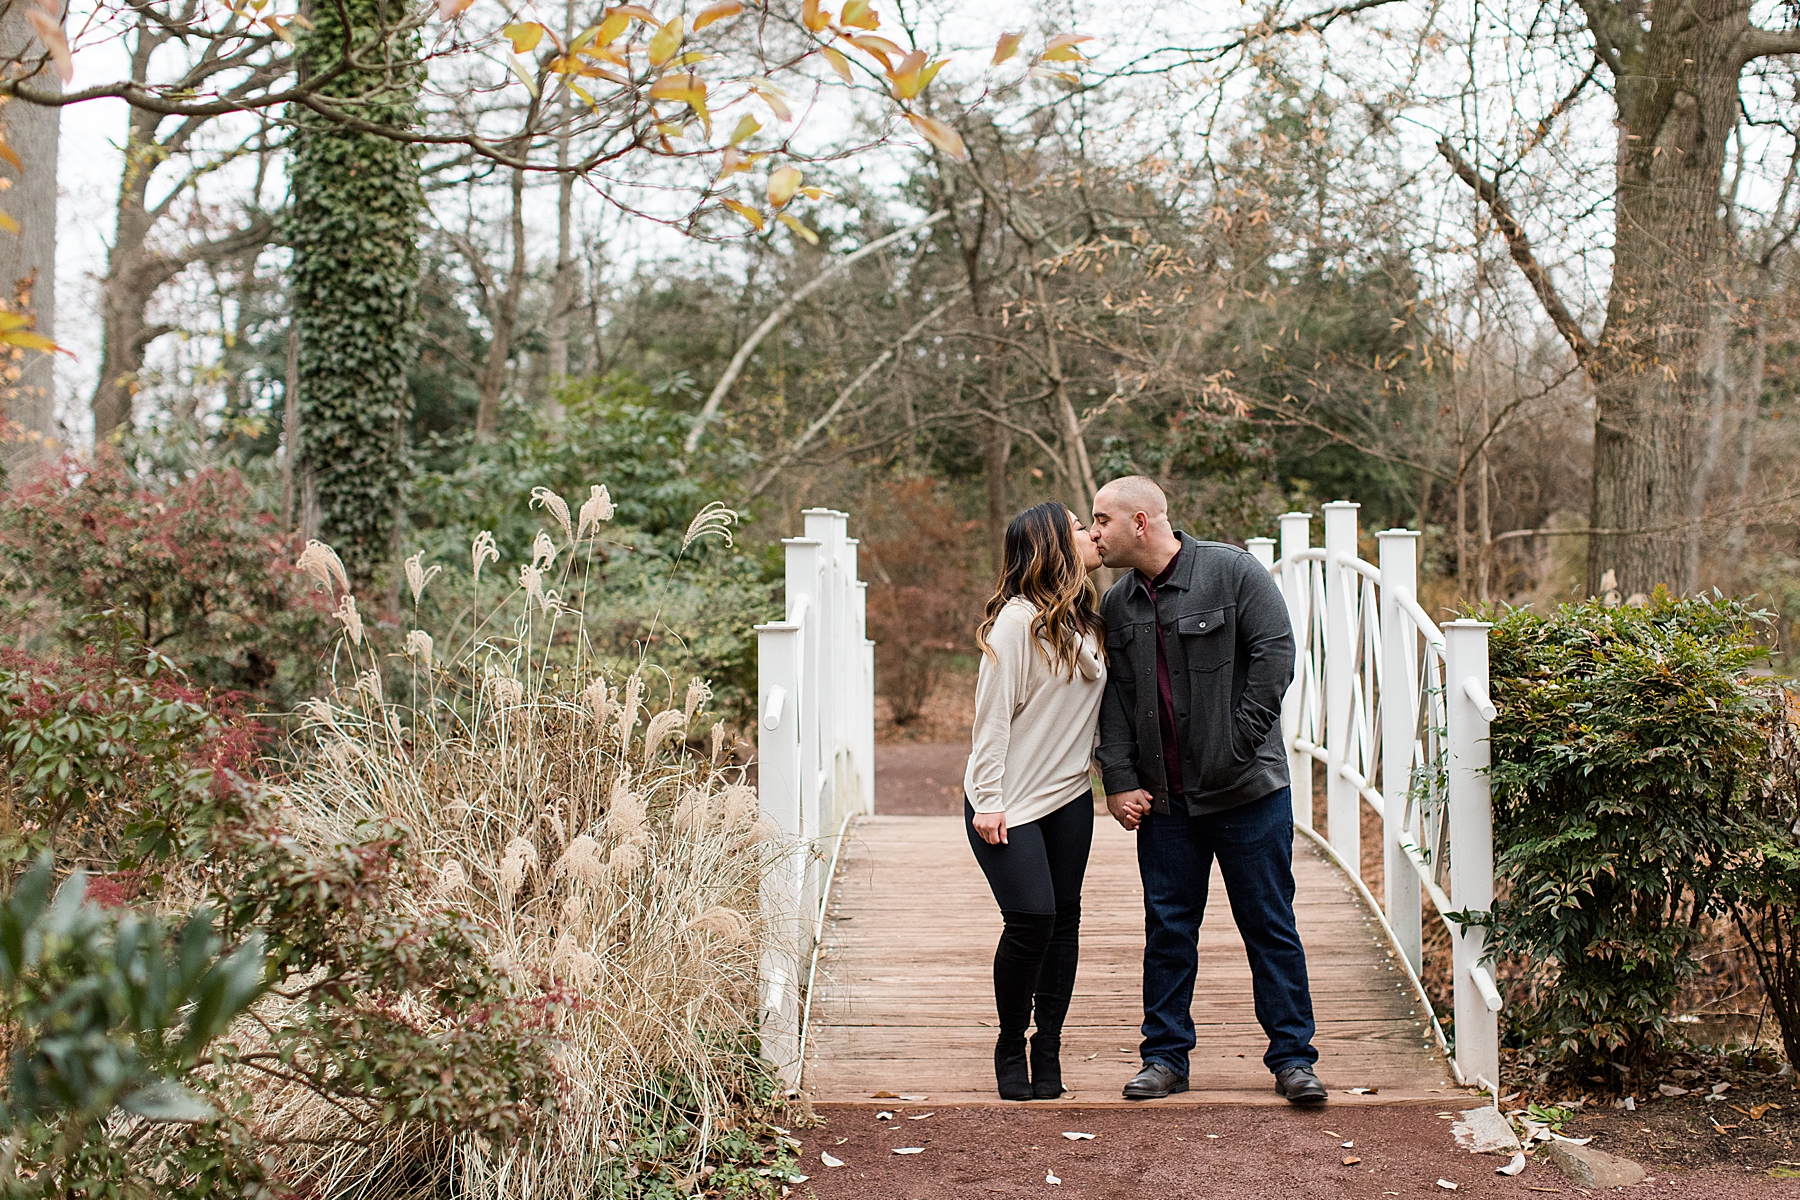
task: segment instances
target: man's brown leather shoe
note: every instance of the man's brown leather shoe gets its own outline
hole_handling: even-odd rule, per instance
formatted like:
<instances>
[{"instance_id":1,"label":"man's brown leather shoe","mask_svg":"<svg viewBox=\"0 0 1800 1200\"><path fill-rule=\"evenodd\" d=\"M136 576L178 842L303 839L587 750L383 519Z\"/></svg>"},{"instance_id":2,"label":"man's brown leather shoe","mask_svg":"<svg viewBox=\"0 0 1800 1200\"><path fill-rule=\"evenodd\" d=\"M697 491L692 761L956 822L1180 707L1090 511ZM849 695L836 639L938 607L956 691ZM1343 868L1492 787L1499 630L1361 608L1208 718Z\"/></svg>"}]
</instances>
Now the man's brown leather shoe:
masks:
<instances>
[{"instance_id":1,"label":"man's brown leather shoe","mask_svg":"<svg viewBox=\"0 0 1800 1200\"><path fill-rule=\"evenodd\" d=\"M1282 1070L1275 1075L1276 1091L1291 1103L1305 1105L1324 1103L1328 1098L1328 1092L1309 1065L1298 1064Z\"/></svg>"}]
</instances>

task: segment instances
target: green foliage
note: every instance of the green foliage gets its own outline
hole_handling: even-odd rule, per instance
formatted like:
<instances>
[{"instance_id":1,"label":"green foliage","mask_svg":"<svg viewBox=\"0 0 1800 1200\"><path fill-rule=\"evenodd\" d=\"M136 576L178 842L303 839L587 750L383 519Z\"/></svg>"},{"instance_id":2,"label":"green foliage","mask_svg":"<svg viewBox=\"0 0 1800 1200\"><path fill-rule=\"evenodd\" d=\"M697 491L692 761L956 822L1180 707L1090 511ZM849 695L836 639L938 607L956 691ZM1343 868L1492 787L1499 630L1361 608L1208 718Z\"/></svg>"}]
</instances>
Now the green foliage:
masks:
<instances>
[{"instance_id":1,"label":"green foliage","mask_svg":"<svg viewBox=\"0 0 1800 1200\"><path fill-rule=\"evenodd\" d=\"M577 511L594 485L606 485L618 510L576 574L565 598L584 597L588 642L604 669L626 676L648 659L680 692L694 675L710 680L720 712L741 718L755 693L755 624L779 615L780 556L704 541L681 551L688 523L743 465L740 445L710 436L693 457L681 452L690 417L661 403L650 389L630 375L573 382L562 394L566 418L554 423L535 413L516 413L493 444L443 448L443 469L422 474L415 485L411 523L428 562L444 563L453 579L467 571L470 542L483 529L494 533L502 558L483 574L482 610L489 611L516 582L516 564L530 561L532 540L541 528L561 536L543 510L530 511L518 499L537 487L549 487ZM470 592L440 584L426 594L431 605L466 605Z\"/></svg>"},{"instance_id":2,"label":"green foliage","mask_svg":"<svg viewBox=\"0 0 1800 1200\"><path fill-rule=\"evenodd\" d=\"M86 899L86 879L78 872L52 894L52 860L46 853L0 904L0 1000L13 1049L0 1116L14 1142L0 1175L0 1193L9 1197L111 1194L123 1196L200 1195L262 1183L263 1166L240 1137L144 1137L144 1124L220 1124L224 1115L209 1097L216 1083L200 1071L215 1043L265 989L262 939L253 932L226 951L208 910L195 911L177 930L167 930L157 917L106 911ZM131 1157L121 1151L128 1140L141 1143L141 1153Z\"/></svg>"},{"instance_id":3,"label":"green foliage","mask_svg":"<svg viewBox=\"0 0 1800 1200\"><path fill-rule=\"evenodd\" d=\"M258 506L251 488L237 471L210 466L170 476L135 470L116 454L103 453L91 463L62 459L14 490L0 491L0 560L7 567L0 604L69 645L105 644L119 657L113 623L124 622L131 637L207 687L248 693L268 708L288 708L315 683L314 663L323 615L292 563L297 547Z\"/></svg>"},{"instance_id":4,"label":"green foliage","mask_svg":"<svg viewBox=\"0 0 1800 1200\"><path fill-rule=\"evenodd\" d=\"M130 626L98 622L98 630L126 648L124 657L91 650L78 662L35 660L11 651L0 656L0 755L7 771L0 783L5 802L0 814L0 862L16 863L53 849L61 856L133 869L166 856L191 811L204 805L223 778L244 767L255 745L255 728L234 724L188 684L168 660L129 643Z\"/></svg>"},{"instance_id":5,"label":"green foliage","mask_svg":"<svg viewBox=\"0 0 1800 1200\"><path fill-rule=\"evenodd\" d=\"M417 357L420 217L425 203L416 148L406 143L346 129L341 123L298 106L290 167L291 205L284 232L293 250L291 303L300 334L299 373L304 472L321 512L321 533L334 543L353 579L364 585L393 558L393 539L408 471L404 433L411 402L408 377ZM319 6L301 44L302 69L315 76L334 73L318 90L340 109L363 121L406 129L418 124L419 35L393 0L348 0L347 4ZM342 61L347 47L355 65Z\"/></svg>"},{"instance_id":6,"label":"green foliage","mask_svg":"<svg viewBox=\"0 0 1800 1200\"><path fill-rule=\"evenodd\" d=\"M1780 1029L1789 1063L1800 1062L1800 695L1777 689L1768 738L1748 798L1745 817L1752 830L1749 846L1734 858L1723 887L1735 922L1755 958L1770 1007Z\"/></svg>"},{"instance_id":7,"label":"green foliage","mask_svg":"<svg viewBox=\"0 0 1800 1200\"><path fill-rule=\"evenodd\" d=\"M1715 908L1723 870L1749 829L1740 806L1759 751L1765 705L1746 672L1764 654L1756 639L1759 616L1739 600L1673 597L1660 590L1645 609L1608 607L1597 601L1563 605L1544 615L1516 608L1501 615L1490 635L1493 698L1500 712L1491 732L1497 881L1504 897L1493 913L1495 948L1555 973L1535 1007L1511 1015L1521 1033L1545 1043L1550 1060L1572 1073L1638 1066L1657 1052L1678 986L1692 971L1697 917Z\"/></svg>"}]
</instances>

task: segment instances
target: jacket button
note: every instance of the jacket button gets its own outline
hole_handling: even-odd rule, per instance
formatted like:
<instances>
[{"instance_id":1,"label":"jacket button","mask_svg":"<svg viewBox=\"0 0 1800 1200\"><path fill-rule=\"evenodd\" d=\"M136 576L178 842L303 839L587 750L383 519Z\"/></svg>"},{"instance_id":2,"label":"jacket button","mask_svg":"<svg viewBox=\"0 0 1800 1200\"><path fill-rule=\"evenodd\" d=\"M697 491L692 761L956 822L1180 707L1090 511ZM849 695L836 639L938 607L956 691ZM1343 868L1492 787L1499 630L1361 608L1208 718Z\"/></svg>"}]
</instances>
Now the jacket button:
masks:
<instances>
[{"instance_id":1,"label":"jacket button","mask_svg":"<svg viewBox=\"0 0 1800 1200\"><path fill-rule=\"evenodd\" d=\"M1207 626L1205 621L1200 621L1198 627L1203 629Z\"/></svg>"}]
</instances>

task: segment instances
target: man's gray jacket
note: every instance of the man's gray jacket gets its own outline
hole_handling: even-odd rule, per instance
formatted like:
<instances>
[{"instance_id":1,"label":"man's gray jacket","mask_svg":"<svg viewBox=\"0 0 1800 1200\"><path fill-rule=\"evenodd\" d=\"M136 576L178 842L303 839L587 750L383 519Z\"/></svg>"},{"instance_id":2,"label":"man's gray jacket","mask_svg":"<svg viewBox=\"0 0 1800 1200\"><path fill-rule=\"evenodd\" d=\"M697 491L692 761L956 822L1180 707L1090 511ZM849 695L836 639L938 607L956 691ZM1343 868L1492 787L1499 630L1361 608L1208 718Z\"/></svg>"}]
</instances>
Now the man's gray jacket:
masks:
<instances>
[{"instance_id":1,"label":"man's gray jacket","mask_svg":"<svg viewBox=\"0 0 1800 1200\"><path fill-rule=\"evenodd\" d=\"M1183 548L1153 607L1143 577L1134 569L1107 591L1102 603L1110 674L1100 714L1098 757L1107 794L1143 788L1152 794L1156 813L1170 812L1158 716L1157 646L1153 622L1160 617L1183 756L1181 766L1188 813L1198 816L1227 810L1265 797L1290 783L1279 719L1283 695L1293 678L1295 653L1290 619L1283 595L1265 568L1246 550L1177 533Z\"/></svg>"}]
</instances>

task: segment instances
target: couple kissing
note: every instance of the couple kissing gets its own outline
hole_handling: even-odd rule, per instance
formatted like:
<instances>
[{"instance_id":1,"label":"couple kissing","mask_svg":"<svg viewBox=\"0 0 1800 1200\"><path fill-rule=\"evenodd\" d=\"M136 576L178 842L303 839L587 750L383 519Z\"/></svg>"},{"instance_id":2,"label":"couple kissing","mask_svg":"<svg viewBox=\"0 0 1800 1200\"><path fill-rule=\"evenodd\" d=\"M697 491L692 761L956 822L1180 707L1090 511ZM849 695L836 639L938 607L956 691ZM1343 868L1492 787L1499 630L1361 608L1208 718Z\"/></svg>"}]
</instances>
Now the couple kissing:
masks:
<instances>
[{"instance_id":1,"label":"couple kissing","mask_svg":"<svg viewBox=\"0 0 1800 1200\"><path fill-rule=\"evenodd\" d=\"M1061 1097L1060 1040L1078 969L1082 886L1095 826L1090 774L1097 759L1110 815L1135 836L1145 907L1141 1067L1123 1087L1125 1099L1154 1099L1188 1090L1198 939L1213 863L1217 861L1253 973L1255 1013L1270 1042L1264 1058L1278 1093L1297 1105L1323 1103L1328 1093L1315 1074L1314 1023L1304 950L1295 925L1290 779L1279 726L1281 700L1293 677L1295 652L1288 611L1278 585L1247 551L1173 530L1164 493L1152 479L1132 475L1111 481L1095 495L1090 525L1058 502L1037 505L1016 517L1005 532L1003 572L975 637L981 654L964 811L970 844L1004 917L993 973L999 1031L994 1058L997 1088L1005 1100ZM1089 576L1103 565L1124 573L1101 599Z\"/></svg>"}]
</instances>

